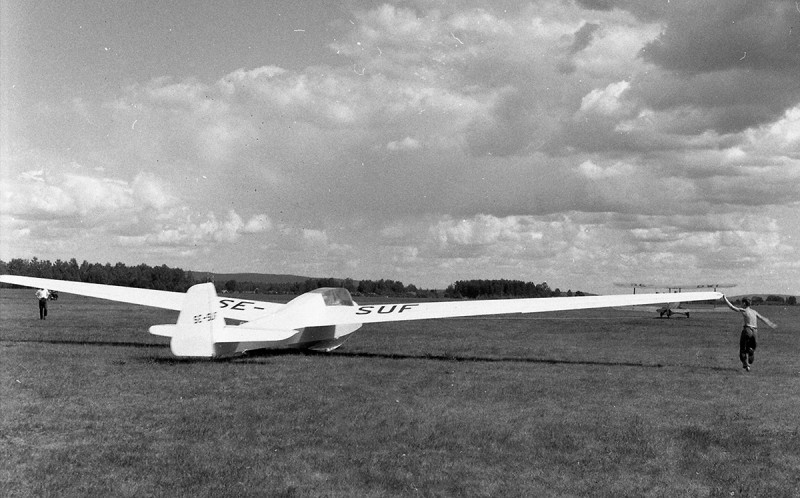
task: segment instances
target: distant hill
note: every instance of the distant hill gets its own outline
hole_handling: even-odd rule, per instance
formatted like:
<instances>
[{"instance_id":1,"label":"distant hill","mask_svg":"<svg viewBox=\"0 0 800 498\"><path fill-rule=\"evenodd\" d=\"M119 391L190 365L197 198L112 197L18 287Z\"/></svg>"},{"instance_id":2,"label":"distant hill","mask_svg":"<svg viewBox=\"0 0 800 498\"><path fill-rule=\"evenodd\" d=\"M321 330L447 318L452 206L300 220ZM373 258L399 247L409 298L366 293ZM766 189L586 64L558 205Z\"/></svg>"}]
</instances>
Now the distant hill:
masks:
<instances>
[{"instance_id":1,"label":"distant hill","mask_svg":"<svg viewBox=\"0 0 800 498\"><path fill-rule=\"evenodd\" d=\"M304 282L311 277L283 274L242 273L224 273L202 272L191 271L193 276L197 280L201 280L205 281L211 279L215 282L220 283L224 283L230 280L234 280L238 282L250 282L264 284L280 284L300 282Z\"/></svg>"}]
</instances>

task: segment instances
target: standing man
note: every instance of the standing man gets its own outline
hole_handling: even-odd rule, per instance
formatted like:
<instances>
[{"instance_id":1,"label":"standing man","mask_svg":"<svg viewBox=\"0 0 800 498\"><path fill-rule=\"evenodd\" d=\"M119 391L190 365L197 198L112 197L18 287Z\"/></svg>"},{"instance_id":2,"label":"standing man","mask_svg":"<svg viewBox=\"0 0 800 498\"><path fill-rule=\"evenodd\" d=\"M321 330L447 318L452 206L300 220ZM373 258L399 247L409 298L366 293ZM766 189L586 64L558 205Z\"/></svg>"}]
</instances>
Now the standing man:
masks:
<instances>
[{"instance_id":1,"label":"standing man","mask_svg":"<svg viewBox=\"0 0 800 498\"><path fill-rule=\"evenodd\" d=\"M757 344L757 329L758 319L760 319L770 327L774 329L776 325L768 319L751 308L750 307L750 301L747 297L742 299L743 308L739 308L735 306L723 294L723 299L729 308L742 314L744 322L740 338L740 347L739 356L745 370L750 372L750 366L754 360L754 354Z\"/></svg>"},{"instance_id":2,"label":"standing man","mask_svg":"<svg viewBox=\"0 0 800 498\"><path fill-rule=\"evenodd\" d=\"M38 299L39 306L40 320L44 320L47 315L47 302L50 296L49 290L45 289L38 289L35 294Z\"/></svg>"}]
</instances>

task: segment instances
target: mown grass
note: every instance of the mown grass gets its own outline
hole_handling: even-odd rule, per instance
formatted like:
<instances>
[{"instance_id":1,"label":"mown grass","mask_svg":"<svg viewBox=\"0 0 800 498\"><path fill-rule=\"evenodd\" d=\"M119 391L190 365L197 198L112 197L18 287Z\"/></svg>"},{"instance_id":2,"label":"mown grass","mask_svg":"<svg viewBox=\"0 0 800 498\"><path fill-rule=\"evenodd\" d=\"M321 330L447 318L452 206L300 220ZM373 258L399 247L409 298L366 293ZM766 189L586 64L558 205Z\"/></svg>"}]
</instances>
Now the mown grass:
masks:
<instances>
[{"instance_id":1,"label":"mown grass","mask_svg":"<svg viewBox=\"0 0 800 498\"><path fill-rule=\"evenodd\" d=\"M760 310L782 326L777 331L763 330L753 372L742 372L737 359L739 317L732 313L707 313L661 320L647 314L608 310L479 319L456 319L366 326L334 354L265 353L230 361L189 361L172 359L164 339L146 334L149 324L174 322L175 313L63 295L51 308L49 320L39 321L31 292L0 289L0 496L595 496L798 496L800 490L800 375L798 309L769 307Z\"/></svg>"}]
</instances>

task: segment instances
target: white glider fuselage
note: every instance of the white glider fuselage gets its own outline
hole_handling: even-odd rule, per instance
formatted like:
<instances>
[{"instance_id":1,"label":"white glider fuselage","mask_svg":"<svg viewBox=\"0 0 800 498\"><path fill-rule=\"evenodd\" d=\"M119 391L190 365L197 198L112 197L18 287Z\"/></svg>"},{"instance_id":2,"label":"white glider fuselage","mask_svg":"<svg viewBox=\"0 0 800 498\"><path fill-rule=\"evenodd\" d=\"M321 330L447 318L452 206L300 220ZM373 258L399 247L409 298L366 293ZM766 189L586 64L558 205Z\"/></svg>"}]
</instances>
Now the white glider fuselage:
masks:
<instances>
[{"instance_id":1,"label":"white glider fuselage","mask_svg":"<svg viewBox=\"0 0 800 498\"><path fill-rule=\"evenodd\" d=\"M223 357L232 356L249 351L271 349L284 349L292 348L326 352L330 352L342 345L346 340L348 335L361 328L362 324L347 325L312 327L308 327L286 331L288 337L282 340L229 342L216 343L214 357Z\"/></svg>"},{"instance_id":2,"label":"white glider fuselage","mask_svg":"<svg viewBox=\"0 0 800 498\"><path fill-rule=\"evenodd\" d=\"M303 325L307 320L297 318L325 313L326 307L356 307L355 303L347 290L338 288L320 288L302 295L285 304L279 304L218 297L212 284L199 284L188 290L177 324L157 325L150 328L150 333L170 337L172 351L177 356L201 356L226 357L253 350L295 348L329 352L337 348L346 340L347 336L361 327L361 323L351 323L316 325ZM252 311L260 312L256 318L237 325L225 325L224 318L242 321ZM213 304L216 300L217 306L216 311Z\"/></svg>"},{"instance_id":3,"label":"white glider fuselage","mask_svg":"<svg viewBox=\"0 0 800 498\"><path fill-rule=\"evenodd\" d=\"M0 275L0 282L180 311L177 323L151 326L150 333L170 338L170 346L174 355L180 357L229 357L252 350L284 348L298 348L329 352L338 347L354 332L366 323L402 321L518 313L531 313L667 303L675 300L676 294L651 294L455 301L357 305L347 290L342 288L320 288L302 295L284 304L217 296L213 283L197 284L184 293L9 275ZM717 292L690 292L680 294L680 302L717 300L723 296Z\"/></svg>"}]
</instances>

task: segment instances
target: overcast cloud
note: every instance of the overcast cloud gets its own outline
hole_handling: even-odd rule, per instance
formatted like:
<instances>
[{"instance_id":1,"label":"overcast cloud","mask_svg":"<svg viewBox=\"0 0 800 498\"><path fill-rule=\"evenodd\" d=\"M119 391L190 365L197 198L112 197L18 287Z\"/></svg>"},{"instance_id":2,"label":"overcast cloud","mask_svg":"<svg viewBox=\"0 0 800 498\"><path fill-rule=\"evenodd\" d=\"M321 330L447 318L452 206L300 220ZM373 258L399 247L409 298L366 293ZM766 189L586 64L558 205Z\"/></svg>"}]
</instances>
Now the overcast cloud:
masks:
<instances>
[{"instance_id":1,"label":"overcast cloud","mask_svg":"<svg viewBox=\"0 0 800 498\"><path fill-rule=\"evenodd\" d=\"M736 282L740 292L800 293L800 10L794 1L575 1L518 2L442 1L393 2L315 2L304 5L157 3L4 3L2 9L2 165L0 207L0 257L159 264L220 272L247 271L361 278L391 278L425 287L442 287L461 278L499 278L546 281L552 286L610 293L614 282Z\"/></svg>"}]
</instances>

